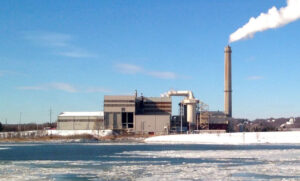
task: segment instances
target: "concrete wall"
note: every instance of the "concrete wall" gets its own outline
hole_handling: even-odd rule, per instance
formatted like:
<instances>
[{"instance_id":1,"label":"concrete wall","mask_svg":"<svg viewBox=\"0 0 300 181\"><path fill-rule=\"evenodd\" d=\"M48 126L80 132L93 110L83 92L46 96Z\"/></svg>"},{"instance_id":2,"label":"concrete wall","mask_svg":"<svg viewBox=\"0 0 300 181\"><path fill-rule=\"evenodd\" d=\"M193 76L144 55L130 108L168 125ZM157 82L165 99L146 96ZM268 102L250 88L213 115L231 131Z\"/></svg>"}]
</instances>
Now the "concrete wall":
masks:
<instances>
[{"instance_id":1,"label":"concrete wall","mask_svg":"<svg viewBox=\"0 0 300 181\"><path fill-rule=\"evenodd\" d=\"M121 113L112 112L108 112L106 113L105 114L105 129L122 129L122 124Z\"/></svg>"},{"instance_id":2,"label":"concrete wall","mask_svg":"<svg viewBox=\"0 0 300 181\"><path fill-rule=\"evenodd\" d=\"M152 132L156 134L166 134L170 126L170 115L136 115L135 122L135 129L136 133L147 134L150 132ZM166 128L168 129L165 129Z\"/></svg>"},{"instance_id":3,"label":"concrete wall","mask_svg":"<svg viewBox=\"0 0 300 181\"><path fill-rule=\"evenodd\" d=\"M69 121L62 121L64 122L58 121L57 124L57 129L60 130L93 130L104 129L103 124L103 120L97 121L77 121L71 120Z\"/></svg>"},{"instance_id":4,"label":"concrete wall","mask_svg":"<svg viewBox=\"0 0 300 181\"><path fill-rule=\"evenodd\" d=\"M59 115L58 118L58 120L85 120L89 121L87 120L92 120L103 119L103 116L63 116Z\"/></svg>"}]
</instances>

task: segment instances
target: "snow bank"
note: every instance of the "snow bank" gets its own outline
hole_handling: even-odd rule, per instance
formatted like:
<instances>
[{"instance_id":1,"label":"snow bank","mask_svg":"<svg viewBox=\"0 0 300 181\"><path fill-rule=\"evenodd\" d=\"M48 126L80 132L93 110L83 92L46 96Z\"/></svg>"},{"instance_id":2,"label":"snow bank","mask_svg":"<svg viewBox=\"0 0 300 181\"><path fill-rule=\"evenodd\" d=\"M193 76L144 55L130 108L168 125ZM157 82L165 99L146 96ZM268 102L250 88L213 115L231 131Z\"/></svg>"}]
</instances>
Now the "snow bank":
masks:
<instances>
[{"instance_id":1,"label":"snow bank","mask_svg":"<svg viewBox=\"0 0 300 181\"><path fill-rule=\"evenodd\" d=\"M235 133L206 133L196 134L174 135L158 136L145 139L145 143L173 143L196 144L261 144L265 143L278 144L291 144L300 143L300 131L292 131L290 132L257 132Z\"/></svg>"},{"instance_id":2,"label":"snow bank","mask_svg":"<svg viewBox=\"0 0 300 181\"><path fill-rule=\"evenodd\" d=\"M112 135L112 130L47 130L48 134L49 135L53 134L51 135L65 136L80 135L87 134L91 135L98 136L102 137Z\"/></svg>"}]
</instances>

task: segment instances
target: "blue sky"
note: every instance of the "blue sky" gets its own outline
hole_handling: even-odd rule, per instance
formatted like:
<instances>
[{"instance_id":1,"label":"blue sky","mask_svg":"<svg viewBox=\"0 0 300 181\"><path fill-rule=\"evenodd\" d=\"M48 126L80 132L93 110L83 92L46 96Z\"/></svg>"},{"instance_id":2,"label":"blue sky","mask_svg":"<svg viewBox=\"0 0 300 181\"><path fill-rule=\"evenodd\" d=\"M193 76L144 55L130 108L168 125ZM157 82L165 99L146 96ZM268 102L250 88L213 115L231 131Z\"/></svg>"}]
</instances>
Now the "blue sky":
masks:
<instances>
[{"instance_id":1,"label":"blue sky","mask_svg":"<svg viewBox=\"0 0 300 181\"><path fill-rule=\"evenodd\" d=\"M103 96L109 94L132 94L135 89L147 96L157 96L171 89L180 90L192 90L197 98L209 105L210 110L223 110L224 72L224 48L228 42L229 35L248 22L249 18L258 16L261 12L265 12L273 6L279 8L286 5L285 0L253 1L222 0L202 1L73 1L0 1L0 28L0 122L19 123L19 115L22 111L22 122L48 122L50 105L53 110L53 120L62 111L97 111L103 109ZM300 79L299 66L300 48L299 39L300 21L295 21L283 27L258 33L253 38L232 43L233 85L233 117L254 119L259 118L300 116L300 106L299 85ZM176 97L173 102L179 101ZM178 112L175 106L174 113Z\"/></svg>"}]
</instances>

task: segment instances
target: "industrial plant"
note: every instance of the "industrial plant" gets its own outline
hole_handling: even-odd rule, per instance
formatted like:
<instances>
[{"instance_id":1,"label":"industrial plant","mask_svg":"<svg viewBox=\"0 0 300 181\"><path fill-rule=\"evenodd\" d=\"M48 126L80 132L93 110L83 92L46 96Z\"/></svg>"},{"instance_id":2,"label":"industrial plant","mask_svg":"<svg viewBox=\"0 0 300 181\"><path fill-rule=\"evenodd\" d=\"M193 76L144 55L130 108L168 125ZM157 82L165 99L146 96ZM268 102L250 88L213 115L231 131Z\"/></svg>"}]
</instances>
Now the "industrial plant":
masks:
<instances>
[{"instance_id":1,"label":"industrial plant","mask_svg":"<svg viewBox=\"0 0 300 181\"><path fill-rule=\"evenodd\" d=\"M171 90L163 94L159 97L148 97L138 94L137 90L134 95L104 95L104 110L96 112L63 112L58 116L57 125L57 130L106 130L108 129L122 133L151 134L155 135L185 132L196 132L200 130L221 130L225 132L232 117L232 92L231 69L231 48L229 45L225 47L224 54L225 75L224 88L224 112L218 111L210 111L207 104L196 98L191 90ZM172 96L178 96L183 97L179 104L179 111L178 115L172 115Z\"/></svg>"}]
</instances>

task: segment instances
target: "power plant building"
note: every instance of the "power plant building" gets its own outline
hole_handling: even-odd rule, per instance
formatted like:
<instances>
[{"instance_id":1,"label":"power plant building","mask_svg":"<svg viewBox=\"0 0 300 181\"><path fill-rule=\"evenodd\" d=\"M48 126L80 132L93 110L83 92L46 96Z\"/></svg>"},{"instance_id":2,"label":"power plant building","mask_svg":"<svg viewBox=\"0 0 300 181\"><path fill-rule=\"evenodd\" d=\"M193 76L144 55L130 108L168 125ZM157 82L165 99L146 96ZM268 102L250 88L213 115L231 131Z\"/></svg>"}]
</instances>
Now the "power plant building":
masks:
<instances>
[{"instance_id":1,"label":"power plant building","mask_svg":"<svg viewBox=\"0 0 300 181\"><path fill-rule=\"evenodd\" d=\"M134 124L135 106L135 96L104 96L104 125L105 129L109 129L116 130L126 129L130 130L134 128Z\"/></svg>"},{"instance_id":2,"label":"power plant building","mask_svg":"<svg viewBox=\"0 0 300 181\"><path fill-rule=\"evenodd\" d=\"M104 96L104 125L105 129L119 130L141 134L164 134L168 132L170 124L170 120L172 108L172 103L171 98L165 97L147 97L139 96L141 97L133 96Z\"/></svg>"},{"instance_id":3,"label":"power plant building","mask_svg":"<svg viewBox=\"0 0 300 181\"><path fill-rule=\"evenodd\" d=\"M224 54L224 112L216 111L210 111L203 109L203 102L195 98L191 90L179 91L171 90L161 95L161 97L148 97L133 95L108 95L104 96L104 112L63 112L58 116L57 129L64 130L80 130L103 129L108 129L116 131L140 134L165 134L170 131L178 131L180 125L180 130L187 130L192 131L196 129L227 129L228 124L232 117L232 102L231 57L231 48L229 45L225 47ZM173 116L171 120L172 110L172 96L179 96L184 97L180 103L180 107L183 108L179 116Z\"/></svg>"}]
</instances>

